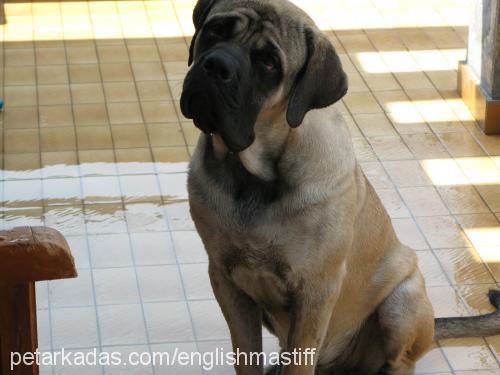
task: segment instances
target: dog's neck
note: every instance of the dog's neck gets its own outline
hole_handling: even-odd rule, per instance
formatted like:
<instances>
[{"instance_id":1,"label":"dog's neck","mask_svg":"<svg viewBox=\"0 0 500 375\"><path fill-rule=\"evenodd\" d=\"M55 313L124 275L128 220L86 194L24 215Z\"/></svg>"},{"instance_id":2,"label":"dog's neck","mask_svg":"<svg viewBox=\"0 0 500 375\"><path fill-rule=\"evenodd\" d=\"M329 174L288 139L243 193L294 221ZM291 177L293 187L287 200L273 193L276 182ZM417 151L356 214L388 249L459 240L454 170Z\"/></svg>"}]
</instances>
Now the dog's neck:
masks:
<instances>
[{"instance_id":1,"label":"dog's neck","mask_svg":"<svg viewBox=\"0 0 500 375\"><path fill-rule=\"evenodd\" d=\"M251 174L267 182L271 182L277 179L276 166L277 159L282 152L282 150L291 130L287 124L284 116L276 117L271 119L261 115L257 121L255 127L255 141L246 149L238 154L238 158L245 169ZM223 160L230 151L222 139L221 135L213 135L212 140L215 157L219 160Z\"/></svg>"}]
</instances>

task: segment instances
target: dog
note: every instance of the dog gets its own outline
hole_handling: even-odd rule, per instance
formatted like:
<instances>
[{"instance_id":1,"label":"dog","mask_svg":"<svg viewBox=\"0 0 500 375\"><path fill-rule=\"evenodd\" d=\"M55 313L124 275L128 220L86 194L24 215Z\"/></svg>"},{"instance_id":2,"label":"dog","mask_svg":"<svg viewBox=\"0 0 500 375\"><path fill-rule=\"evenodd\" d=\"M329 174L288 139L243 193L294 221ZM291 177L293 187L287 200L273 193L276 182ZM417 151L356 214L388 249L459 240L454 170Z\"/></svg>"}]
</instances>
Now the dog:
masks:
<instances>
[{"instance_id":1,"label":"dog","mask_svg":"<svg viewBox=\"0 0 500 375\"><path fill-rule=\"evenodd\" d=\"M384 207L356 161L348 129L341 116L332 105L346 95L348 83L337 53L327 38L304 12L287 0L198 0L193 15L195 33L191 43L189 61L190 69L186 77L181 98L181 110L202 132L190 164L188 186L191 215L209 256L209 275L214 293L229 327L234 350L248 353L262 351L262 325L277 337L284 352L313 347L317 352L311 364L276 366L266 370L268 374L302 375L321 374L412 374L417 361L436 339L500 334L500 312L478 317L435 319L414 251L399 241ZM262 364L239 364L234 367L239 375L264 374ZM498 308L500 304L500 291L490 291L490 300Z\"/></svg>"}]
</instances>

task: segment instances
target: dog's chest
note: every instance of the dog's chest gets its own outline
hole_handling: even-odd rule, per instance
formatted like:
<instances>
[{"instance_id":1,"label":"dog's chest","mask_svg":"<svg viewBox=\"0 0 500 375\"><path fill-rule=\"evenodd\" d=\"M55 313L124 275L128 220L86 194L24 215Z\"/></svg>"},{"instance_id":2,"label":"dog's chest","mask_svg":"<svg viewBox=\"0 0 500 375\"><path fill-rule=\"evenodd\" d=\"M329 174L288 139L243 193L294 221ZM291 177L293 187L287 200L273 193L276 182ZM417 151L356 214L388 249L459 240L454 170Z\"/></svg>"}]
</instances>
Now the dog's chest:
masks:
<instances>
[{"instance_id":1,"label":"dog's chest","mask_svg":"<svg viewBox=\"0 0 500 375\"><path fill-rule=\"evenodd\" d=\"M266 308L271 309L278 307L282 308L289 304L289 284L290 268L283 255L275 248L253 248L247 246L239 248L237 247L226 251L224 255L224 262L229 275L236 285L260 305Z\"/></svg>"}]
</instances>

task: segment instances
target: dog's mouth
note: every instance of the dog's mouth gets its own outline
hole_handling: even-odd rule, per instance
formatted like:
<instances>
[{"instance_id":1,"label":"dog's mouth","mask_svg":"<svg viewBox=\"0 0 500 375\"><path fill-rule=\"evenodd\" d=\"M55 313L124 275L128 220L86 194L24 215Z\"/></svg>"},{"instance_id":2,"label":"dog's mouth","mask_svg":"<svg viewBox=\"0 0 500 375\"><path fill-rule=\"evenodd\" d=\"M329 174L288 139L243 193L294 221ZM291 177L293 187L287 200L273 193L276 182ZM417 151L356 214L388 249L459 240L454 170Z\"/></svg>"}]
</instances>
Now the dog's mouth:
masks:
<instances>
[{"instance_id":1,"label":"dog's mouth","mask_svg":"<svg viewBox=\"0 0 500 375\"><path fill-rule=\"evenodd\" d=\"M241 104L242 101L238 100L241 94L235 90L224 90L202 79L193 80L189 76L186 80L181 98L181 111L186 118L192 119L196 127L206 134L219 134L226 144L230 151L237 153L242 151L249 147L254 141L255 137L253 129L255 121L245 116L246 109Z\"/></svg>"}]
</instances>

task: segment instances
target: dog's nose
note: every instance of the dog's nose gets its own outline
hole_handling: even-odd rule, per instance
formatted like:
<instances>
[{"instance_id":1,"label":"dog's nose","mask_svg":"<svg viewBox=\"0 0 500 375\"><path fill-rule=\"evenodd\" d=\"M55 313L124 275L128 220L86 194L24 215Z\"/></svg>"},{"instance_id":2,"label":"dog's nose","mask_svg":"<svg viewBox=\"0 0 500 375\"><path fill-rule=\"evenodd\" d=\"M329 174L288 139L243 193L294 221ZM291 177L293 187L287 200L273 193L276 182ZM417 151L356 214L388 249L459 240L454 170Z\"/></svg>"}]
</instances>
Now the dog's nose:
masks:
<instances>
[{"instance_id":1,"label":"dog's nose","mask_svg":"<svg viewBox=\"0 0 500 375\"><path fill-rule=\"evenodd\" d=\"M207 74L207 75L211 77L227 83L232 81L236 75L236 64L231 57L219 52L213 52L206 57L203 63L203 68Z\"/></svg>"}]
</instances>

